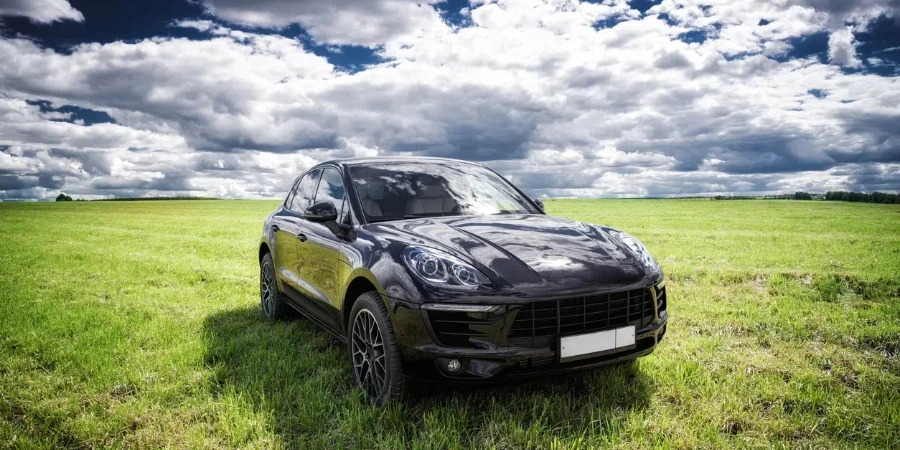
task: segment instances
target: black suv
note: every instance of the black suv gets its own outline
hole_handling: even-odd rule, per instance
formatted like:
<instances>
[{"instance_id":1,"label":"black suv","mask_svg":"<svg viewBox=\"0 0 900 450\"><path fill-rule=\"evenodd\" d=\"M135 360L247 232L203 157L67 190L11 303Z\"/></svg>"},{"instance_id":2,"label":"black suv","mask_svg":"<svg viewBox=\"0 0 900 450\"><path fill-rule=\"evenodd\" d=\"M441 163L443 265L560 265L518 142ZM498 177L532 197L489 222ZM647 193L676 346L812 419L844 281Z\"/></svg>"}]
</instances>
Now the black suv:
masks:
<instances>
[{"instance_id":1,"label":"black suv","mask_svg":"<svg viewBox=\"0 0 900 450\"><path fill-rule=\"evenodd\" d=\"M410 379L464 382L482 382L563 373L636 358L650 353L666 331L666 296L661 268L637 239L614 229L548 216L539 200L530 199L504 178L480 164L437 158L380 158L324 161L298 178L284 202L266 218L259 250L261 306L266 318L280 318L295 309L346 343L353 376L370 400L380 405L402 396Z\"/></svg>"}]
</instances>

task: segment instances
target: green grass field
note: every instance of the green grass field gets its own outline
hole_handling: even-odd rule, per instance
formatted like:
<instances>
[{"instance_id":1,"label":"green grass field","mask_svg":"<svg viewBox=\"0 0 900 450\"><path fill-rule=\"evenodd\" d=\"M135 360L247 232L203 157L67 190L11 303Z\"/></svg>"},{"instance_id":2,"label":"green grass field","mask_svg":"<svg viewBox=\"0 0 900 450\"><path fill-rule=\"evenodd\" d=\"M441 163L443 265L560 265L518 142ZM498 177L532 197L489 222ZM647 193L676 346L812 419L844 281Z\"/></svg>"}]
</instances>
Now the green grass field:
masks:
<instances>
[{"instance_id":1,"label":"green grass field","mask_svg":"<svg viewBox=\"0 0 900 450\"><path fill-rule=\"evenodd\" d=\"M560 380L503 389L449 392L380 410L368 405L352 383L342 345L304 320L273 323L263 321L258 304L256 251L263 218L277 203L260 201L205 201L0 204L0 448L170 447L413 448L713 448L736 447L831 448L900 448L900 210L899 206L827 202L660 200L548 200L551 214L618 227L642 239L664 267L668 281L671 320L665 340L652 355L633 363Z\"/></svg>"}]
</instances>

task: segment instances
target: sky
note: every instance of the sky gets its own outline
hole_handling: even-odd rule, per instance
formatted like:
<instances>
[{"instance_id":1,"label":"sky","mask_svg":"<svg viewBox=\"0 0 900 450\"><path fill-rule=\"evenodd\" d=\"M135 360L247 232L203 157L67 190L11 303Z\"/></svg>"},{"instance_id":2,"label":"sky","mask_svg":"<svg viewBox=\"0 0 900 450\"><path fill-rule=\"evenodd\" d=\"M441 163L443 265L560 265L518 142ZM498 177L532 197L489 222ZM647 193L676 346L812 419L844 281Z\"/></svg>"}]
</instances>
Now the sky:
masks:
<instances>
[{"instance_id":1,"label":"sky","mask_svg":"<svg viewBox=\"0 0 900 450\"><path fill-rule=\"evenodd\" d=\"M78 199L162 196L201 196L231 198L282 197L295 177L319 161L358 156L397 155L439 156L484 162L535 197L647 197L697 195L750 195L837 190L898 192L900 179L900 0L329 0L160 0L152 1L0 0L0 201L54 199L61 191Z\"/></svg>"}]
</instances>

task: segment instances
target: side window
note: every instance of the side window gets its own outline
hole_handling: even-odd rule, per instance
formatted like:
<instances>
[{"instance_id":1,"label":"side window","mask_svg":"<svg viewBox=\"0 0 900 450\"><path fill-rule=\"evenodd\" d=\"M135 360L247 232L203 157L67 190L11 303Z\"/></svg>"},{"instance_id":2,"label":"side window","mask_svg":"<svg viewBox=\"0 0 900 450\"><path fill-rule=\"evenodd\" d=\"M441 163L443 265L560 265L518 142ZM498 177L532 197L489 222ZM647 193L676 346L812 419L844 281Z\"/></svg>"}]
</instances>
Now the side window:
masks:
<instances>
[{"instance_id":1,"label":"side window","mask_svg":"<svg viewBox=\"0 0 900 450\"><path fill-rule=\"evenodd\" d=\"M302 213L311 205L312 199L322 170L315 170L306 174L300 182L296 191L296 193L291 200L291 204L290 209L295 212Z\"/></svg>"},{"instance_id":2,"label":"side window","mask_svg":"<svg viewBox=\"0 0 900 450\"><path fill-rule=\"evenodd\" d=\"M295 196L299 186L300 182L299 178L293 185L291 189L288 193L284 202L285 207L289 208L290 209L293 198Z\"/></svg>"},{"instance_id":3,"label":"side window","mask_svg":"<svg viewBox=\"0 0 900 450\"><path fill-rule=\"evenodd\" d=\"M339 221L345 224L345 190L340 172L333 168L325 168L322 173L321 180L313 203L328 202L334 204L339 213Z\"/></svg>"}]
</instances>

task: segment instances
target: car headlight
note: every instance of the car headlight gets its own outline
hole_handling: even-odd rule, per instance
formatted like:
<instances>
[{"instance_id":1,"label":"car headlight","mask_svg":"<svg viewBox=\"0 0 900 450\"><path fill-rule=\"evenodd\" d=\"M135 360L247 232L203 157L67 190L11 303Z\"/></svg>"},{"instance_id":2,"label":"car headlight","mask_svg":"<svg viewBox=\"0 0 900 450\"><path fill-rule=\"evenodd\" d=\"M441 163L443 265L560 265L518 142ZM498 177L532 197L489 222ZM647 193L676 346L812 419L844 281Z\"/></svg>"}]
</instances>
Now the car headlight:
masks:
<instances>
[{"instance_id":1,"label":"car headlight","mask_svg":"<svg viewBox=\"0 0 900 450\"><path fill-rule=\"evenodd\" d=\"M444 288L473 290L481 286L490 285L490 280L476 268L448 254L435 250L417 246L406 246L402 252L403 260L412 271L420 278L427 283Z\"/></svg>"},{"instance_id":2,"label":"car headlight","mask_svg":"<svg viewBox=\"0 0 900 450\"><path fill-rule=\"evenodd\" d=\"M654 271L660 271L660 267L648 250L640 241L626 233L619 231L612 233L630 249L631 249L638 258L645 266Z\"/></svg>"}]
</instances>

